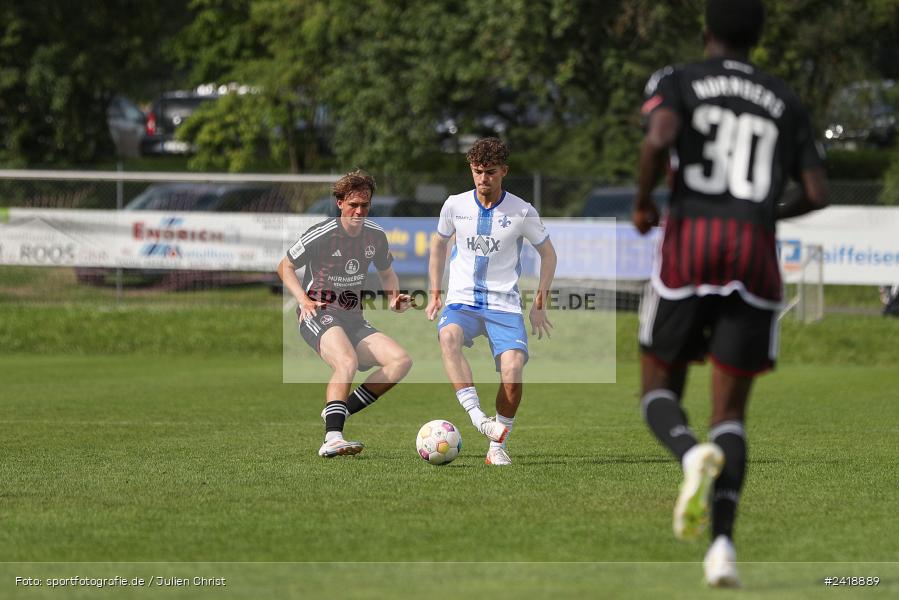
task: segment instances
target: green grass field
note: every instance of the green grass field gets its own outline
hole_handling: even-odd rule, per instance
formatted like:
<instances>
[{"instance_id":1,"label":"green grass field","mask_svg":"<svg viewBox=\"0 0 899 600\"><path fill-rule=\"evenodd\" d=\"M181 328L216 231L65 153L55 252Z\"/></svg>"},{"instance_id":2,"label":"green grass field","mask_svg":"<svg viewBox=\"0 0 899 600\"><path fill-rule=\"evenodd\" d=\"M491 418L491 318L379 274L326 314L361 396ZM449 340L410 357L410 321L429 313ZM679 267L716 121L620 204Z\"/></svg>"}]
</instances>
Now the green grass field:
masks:
<instances>
[{"instance_id":1,"label":"green grass field","mask_svg":"<svg viewBox=\"0 0 899 600\"><path fill-rule=\"evenodd\" d=\"M761 598L887 596L899 594L899 523L895 461L899 453L899 406L896 402L898 321L838 314L810 327L786 321L782 336L783 366L757 383L748 418L750 465L735 534L745 589L736 592L706 591L700 583L704 544L678 543L671 534L670 514L679 479L677 467L645 430L636 399L635 316L621 313L617 320L617 384L529 386L509 448L515 464L504 470L484 466L485 443L469 424L446 384L404 384L348 423L347 433L367 443L357 458L320 459L322 384L282 384L280 311L270 306L94 306L46 304L38 306L0 305L0 557L0 597L204 597L391 598L458 597ZM434 418L449 418L463 429L464 452L451 466L433 467L418 459L413 442L419 424ZM47 577L226 577L227 587L50 588ZM708 371L702 366L692 374L686 404L696 431L704 435L708 411ZM878 588L824 591L827 576L879 576ZM15 586L15 577L42 577L42 587Z\"/></svg>"}]
</instances>

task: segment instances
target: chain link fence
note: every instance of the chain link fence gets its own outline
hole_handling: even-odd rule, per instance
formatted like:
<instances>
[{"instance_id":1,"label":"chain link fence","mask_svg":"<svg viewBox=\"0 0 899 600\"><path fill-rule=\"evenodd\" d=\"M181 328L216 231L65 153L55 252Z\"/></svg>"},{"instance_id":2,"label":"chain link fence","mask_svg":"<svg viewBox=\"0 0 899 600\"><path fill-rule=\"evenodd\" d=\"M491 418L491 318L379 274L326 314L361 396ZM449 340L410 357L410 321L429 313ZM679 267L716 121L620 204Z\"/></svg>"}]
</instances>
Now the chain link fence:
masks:
<instances>
[{"instance_id":1,"label":"chain link fence","mask_svg":"<svg viewBox=\"0 0 899 600\"><path fill-rule=\"evenodd\" d=\"M884 185L881 181L841 181L830 181L828 191L831 204L836 205L876 205L881 204L881 197Z\"/></svg>"},{"instance_id":2,"label":"chain link fence","mask_svg":"<svg viewBox=\"0 0 899 600\"><path fill-rule=\"evenodd\" d=\"M37 170L32 179L0 177L0 207L95 209L114 209L123 207L153 186L157 187L167 182L140 180L141 174L128 173L133 179L119 181L90 179L90 172L82 172L82 180L45 180ZM592 190L614 185L599 178L581 177L556 177L534 173L526 175L510 175L503 180L505 189L533 203L544 217L578 217L585 200ZM197 175L194 182L197 186L216 184L256 184L258 190L269 189L268 193L257 193L256 203L246 203L234 207L239 211L273 212L277 210L296 213L304 212L317 201L330 196L330 183L286 182L259 176L251 181L235 175L224 181L219 174ZM466 173L457 175L412 174L377 176L378 193L413 198L424 202L441 203L447 195L472 189L471 176ZM882 205L881 196L884 187L882 181L857 181L838 180L829 182L830 203L837 205Z\"/></svg>"}]
</instances>

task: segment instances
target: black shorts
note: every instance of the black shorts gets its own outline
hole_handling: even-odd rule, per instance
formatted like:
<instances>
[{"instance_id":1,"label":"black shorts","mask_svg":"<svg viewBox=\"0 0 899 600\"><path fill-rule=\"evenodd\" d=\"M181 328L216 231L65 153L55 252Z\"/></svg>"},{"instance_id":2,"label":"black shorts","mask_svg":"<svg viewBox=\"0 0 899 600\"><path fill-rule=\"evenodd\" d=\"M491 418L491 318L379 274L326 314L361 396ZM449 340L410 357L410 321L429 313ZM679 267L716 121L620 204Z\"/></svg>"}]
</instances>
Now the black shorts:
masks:
<instances>
[{"instance_id":1,"label":"black shorts","mask_svg":"<svg viewBox=\"0 0 899 600\"><path fill-rule=\"evenodd\" d=\"M777 311L758 308L748 304L736 291L727 296L712 295L692 296L679 300L668 300L660 297L649 284L640 308L640 331L639 338L641 350L651 355L667 366L683 364L689 361L703 361L707 355L724 370L736 375L752 376L773 368L777 357L779 331Z\"/></svg>"},{"instance_id":2,"label":"black shorts","mask_svg":"<svg viewBox=\"0 0 899 600\"><path fill-rule=\"evenodd\" d=\"M362 339L378 332L363 316L361 312L356 312L337 310L318 309L316 316L304 321L300 319L299 324L300 334L307 344L320 354L320 344L321 336L329 329L333 327L341 327L349 339L354 349Z\"/></svg>"}]
</instances>

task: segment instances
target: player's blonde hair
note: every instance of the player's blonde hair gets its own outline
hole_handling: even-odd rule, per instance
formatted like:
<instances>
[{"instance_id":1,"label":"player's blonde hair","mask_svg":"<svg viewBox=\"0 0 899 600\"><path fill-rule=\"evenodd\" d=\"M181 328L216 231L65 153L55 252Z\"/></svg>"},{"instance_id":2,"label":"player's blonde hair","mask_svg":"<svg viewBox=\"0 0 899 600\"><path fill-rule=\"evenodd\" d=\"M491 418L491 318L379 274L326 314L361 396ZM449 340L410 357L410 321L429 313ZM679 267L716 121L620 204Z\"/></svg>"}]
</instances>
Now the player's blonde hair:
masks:
<instances>
[{"instance_id":1,"label":"player's blonde hair","mask_svg":"<svg viewBox=\"0 0 899 600\"><path fill-rule=\"evenodd\" d=\"M368 190L370 196L374 194L376 187L375 179L368 173L361 169L355 169L342 177L334 184L331 191L334 196L337 200L344 200L347 195L354 191L363 191Z\"/></svg>"}]
</instances>

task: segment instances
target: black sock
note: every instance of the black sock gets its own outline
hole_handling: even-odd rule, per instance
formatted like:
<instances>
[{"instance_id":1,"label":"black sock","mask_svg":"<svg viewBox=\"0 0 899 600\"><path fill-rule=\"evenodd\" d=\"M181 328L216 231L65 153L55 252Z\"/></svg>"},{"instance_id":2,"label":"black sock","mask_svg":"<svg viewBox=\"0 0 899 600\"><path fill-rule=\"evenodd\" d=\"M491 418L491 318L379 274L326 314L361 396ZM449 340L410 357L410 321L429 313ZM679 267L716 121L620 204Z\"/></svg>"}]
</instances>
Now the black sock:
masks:
<instances>
[{"instance_id":1,"label":"black sock","mask_svg":"<svg viewBox=\"0 0 899 600\"><path fill-rule=\"evenodd\" d=\"M723 450L725 457L725 462L721 472L715 483L712 510L712 539L721 534L733 539L733 529L740 492L745 474L747 449L744 427L741 421L729 420L717 424L710 429L710 440Z\"/></svg>"},{"instance_id":2,"label":"black sock","mask_svg":"<svg viewBox=\"0 0 899 600\"><path fill-rule=\"evenodd\" d=\"M379 397L363 385L358 386L348 397L347 402L347 409L349 414L354 414L373 404Z\"/></svg>"},{"instance_id":3,"label":"black sock","mask_svg":"<svg viewBox=\"0 0 899 600\"><path fill-rule=\"evenodd\" d=\"M658 440L663 444L677 457L678 461L682 461L684 454L698 442L688 426L686 414L681 408L676 395L671 390L657 389L646 394L641 401L644 419Z\"/></svg>"},{"instance_id":4,"label":"black sock","mask_svg":"<svg viewBox=\"0 0 899 600\"><path fill-rule=\"evenodd\" d=\"M325 407L325 428L326 432L330 432L335 431L342 432L343 430L347 414L346 403L341 401L328 401Z\"/></svg>"}]
</instances>

